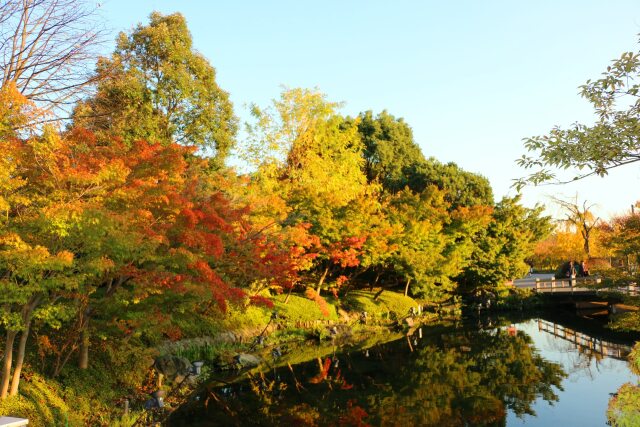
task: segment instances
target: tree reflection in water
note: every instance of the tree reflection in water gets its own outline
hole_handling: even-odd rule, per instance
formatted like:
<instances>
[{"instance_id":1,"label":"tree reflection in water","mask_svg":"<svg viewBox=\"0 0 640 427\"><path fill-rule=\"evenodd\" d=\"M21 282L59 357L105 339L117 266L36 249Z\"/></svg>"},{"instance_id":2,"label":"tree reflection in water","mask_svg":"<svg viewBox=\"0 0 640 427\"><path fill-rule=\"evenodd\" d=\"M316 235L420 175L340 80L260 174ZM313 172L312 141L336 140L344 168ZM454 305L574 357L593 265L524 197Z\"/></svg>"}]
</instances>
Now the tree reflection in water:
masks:
<instances>
[{"instance_id":1,"label":"tree reflection in water","mask_svg":"<svg viewBox=\"0 0 640 427\"><path fill-rule=\"evenodd\" d=\"M216 425L374 425L505 426L507 409L518 415L533 414L532 405L539 397L553 404L558 398L553 388L561 389L561 382L566 376L560 365L544 360L536 351L529 336L522 332L512 335L498 329L487 331L467 331L450 328L420 339L417 334L408 341L401 340L365 350L354 351L294 366L279 367L266 373L252 376L247 380L224 388L211 389L200 403L185 406L172 417L169 424L201 426Z\"/></svg>"}]
</instances>

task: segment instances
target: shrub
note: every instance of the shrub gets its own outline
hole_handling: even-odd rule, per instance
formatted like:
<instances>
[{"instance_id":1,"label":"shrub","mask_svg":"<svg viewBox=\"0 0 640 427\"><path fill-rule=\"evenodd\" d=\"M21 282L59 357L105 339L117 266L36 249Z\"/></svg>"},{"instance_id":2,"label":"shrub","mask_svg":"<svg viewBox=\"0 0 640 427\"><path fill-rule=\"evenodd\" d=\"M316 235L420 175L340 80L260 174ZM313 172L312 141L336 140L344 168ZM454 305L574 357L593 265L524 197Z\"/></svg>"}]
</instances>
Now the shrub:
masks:
<instances>
[{"instance_id":1,"label":"shrub","mask_svg":"<svg viewBox=\"0 0 640 427\"><path fill-rule=\"evenodd\" d=\"M620 388L616 396L610 400L607 415L610 425L617 427L632 427L640 425L640 387L627 383Z\"/></svg>"}]
</instances>

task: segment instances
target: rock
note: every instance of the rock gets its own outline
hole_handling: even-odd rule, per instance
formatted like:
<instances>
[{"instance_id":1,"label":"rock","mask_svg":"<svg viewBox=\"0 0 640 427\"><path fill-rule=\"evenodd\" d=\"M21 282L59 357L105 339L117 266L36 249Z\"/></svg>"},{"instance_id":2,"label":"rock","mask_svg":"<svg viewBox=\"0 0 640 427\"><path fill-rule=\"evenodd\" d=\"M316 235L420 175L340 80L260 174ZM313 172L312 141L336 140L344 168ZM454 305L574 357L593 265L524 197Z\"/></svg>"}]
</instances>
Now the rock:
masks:
<instances>
[{"instance_id":1,"label":"rock","mask_svg":"<svg viewBox=\"0 0 640 427\"><path fill-rule=\"evenodd\" d=\"M232 332L230 331L225 331L227 332L222 332L216 335L213 339L214 343L235 343L239 341L238 337Z\"/></svg>"},{"instance_id":2,"label":"rock","mask_svg":"<svg viewBox=\"0 0 640 427\"><path fill-rule=\"evenodd\" d=\"M351 321L351 317L348 312L342 309L338 309L338 314L342 320L346 322L350 322Z\"/></svg>"},{"instance_id":3,"label":"rock","mask_svg":"<svg viewBox=\"0 0 640 427\"><path fill-rule=\"evenodd\" d=\"M241 353L236 355L234 359L237 364L238 364L243 368L251 368L256 367L260 364L261 360L260 358L251 354Z\"/></svg>"},{"instance_id":4,"label":"rock","mask_svg":"<svg viewBox=\"0 0 640 427\"><path fill-rule=\"evenodd\" d=\"M156 371L161 374L170 381L181 382L191 371L192 365L186 358L172 355L167 355L156 358L153 365Z\"/></svg>"}]
</instances>

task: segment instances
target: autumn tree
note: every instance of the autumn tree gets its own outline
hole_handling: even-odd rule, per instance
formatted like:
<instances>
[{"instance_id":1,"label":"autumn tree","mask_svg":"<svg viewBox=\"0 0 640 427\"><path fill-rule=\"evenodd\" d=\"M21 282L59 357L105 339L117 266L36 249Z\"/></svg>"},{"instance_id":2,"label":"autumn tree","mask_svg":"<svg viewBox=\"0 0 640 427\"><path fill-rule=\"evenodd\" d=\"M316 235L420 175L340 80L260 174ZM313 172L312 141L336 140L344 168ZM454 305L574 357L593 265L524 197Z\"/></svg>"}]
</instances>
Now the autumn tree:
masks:
<instances>
[{"instance_id":1,"label":"autumn tree","mask_svg":"<svg viewBox=\"0 0 640 427\"><path fill-rule=\"evenodd\" d=\"M262 237L257 237L254 230L246 219L247 207L230 201L224 193L225 182L210 182L219 178L210 174L207 159L195 156L193 147L184 147L177 144L160 145L141 141L128 145L122 143L100 144L91 134L81 130L75 131L74 161L67 175L79 168L89 177L105 175L104 165L115 164L121 168L116 181L100 189L83 209L82 215L75 215L84 221L77 227L71 228L63 240L78 253L78 262L88 266L97 264L107 266L86 281L82 290L76 336L85 337L91 333L90 319L107 324L117 318L117 323L125 334L179 336L181 332L173 322L178 318L192 318L192 322L226 309L228 303L241 303L253 281L276 280L289 273L292 256ZM79 347L81 368L87 365L87 343L79 342L69 347L71 352ZM141 316L147 309L154 315ZM160 314L155 307L167 307Z\"/></svg>"},{"instance_id":2,"label":"autumn tree","mask_svg":"<svg viewBox=\"0 0 640 427\"><path fill-rule=\"evenodd\" d=\"M0 382L0 398L6 397L10 378L11 382L10 394L17 394L27 341L32 322L35 317L46 323L55 324L70 315L61 303L65 296L76 289L83 278L82 274L74 269L74 253L58 245L53 236L64 230L51 212L60 201L56 199L57 195L44 190L38 176L40 172L53 166L59 140L53 132L45 132L44 136L24 141L15 140L2 142L0 149L10 178L0 188L3 213L0 229L0 284L3 288L0 307L0 317L6 332L3 370ZM15 340L20 335L17 349L14 348ZM65 204L67 211L72 207Z\"/></svg>"},{"instance_id":3,"label":"autumn tree","mask_svg":"<svg viewBox=\"0 0 640 427\"><path fill-rule=\"evenodd\" d=\"M600 217L595 217L592 211L594 204L588 205L588 201L584 200L581 207L579 204L577 194L574 200L569 201L555 197L552 197L552 201L562 208L564 211L564 221L576 228L582 237L584 252L588 258L591 258L591 254L592 232L600 220Z\"/></svg>"},{"instance_id":4,"label":"autumn tree","mask_svg":"<svg viewBox=\"0 0 640 427\"><path fill-rule=\"evenodd\" d=\"M336 110L339 105L327 101L323 95L315 91L299 89L291 89L283 92L279 100L274 101L273 106L264 110L254 105L253 110L256 121L249 129L250 136L243 149L244 156L258 166L254 178L278 192L286 202L293 223L311 223L310 232L319 238L320 246L315 263L319 268L317 287L321 288L333 267L352 267L360 263L360 254L367 237L361 233L366 215L358 213L358 207L371 207L366 201L376 189L368 186L363 170L362 146L356 125L337 115Z\"/></svg>"},{"instance_id":5,"label":"autumn tree","mask_svg":"<svg viewBox=\"0 0 640 427\"><path fill-rule=\"evenodd\" d=\"M261 236L247 219L248 207L225 196L226 183L210 170L208 160L194 155L195 148L172 144L162 145L139 141L129 145L116 141L105 145L87 130L75 128L61 135L50 129L41 136L24 141L16 139L2 143L2 160L7 179L0 184L0 206L2 213L0 256L0 274L3 286L2 320L7 332L4 372L0 392L8 387L8 375L12 375L11 392L16 391L31 321L48 322L55 330L61 320L75 319L67 324L69 334L63 334L52 372L58 374L73 354L79 354L79 367L86 368L93 331L117 328L123 335L180 337L180 330L174 322L179 317L189 324L224 311L229 302L243 303L253 282L289 280L297 271L300 258L285 245ZM14 341L19 337L17 356L12 358ZM251 302L264 302L253 295ZM167 307L162 313L157 310L158 306ZM12 371L12 359L18 362Z\"/></svg>"},{"instance_id":6,"label":"autumn tree","mask_svg":"<svg viewBox=\"0 0 640 427\"><path fill-rule=\"evenodd\" d=\"M203 55L195 51L185 18L179 13L164 15L154 11L147 26L140 24L129 34L122 33L118 36L116 49L110 58L102 58L98 63L96 73L99 81L95 94L77 106L74 112L74 125L87 128L95 132L101 138L112 136L122 138L127 143L140 139L167 144L174 142L186 145L195 145L212 151L219 164L223 160L234 143L237 126L237 122L228 94L217 85L215 78L215 70Z\"/></svg>"},{"instance_id":7,"label":"autumn tree","mask_svg":"<svg viewBox=\"0 0 640 427\"><path fill-rule=\"evenodd\" d=\"M533 253L526 259L535 268L550 270L554 270L564 263L570 260L580 260L584 258L584 242L581 235L575 229L564 224L556 224L556 227L550 235L536 243Z\"/></svg>"},{"instance_id":8,"label":"autumn tree","mask_svg":"<svg viewBox=\"0 0 640 427\"><path fill-rule=\"evenodd\" d=\"M610 221L610 231L605 238L605 244L614 251L619 256L626 258L627 264L638 263L640 260L640 215L634 212L628 214L615 217Z\"/></svg>"}]
</instances>

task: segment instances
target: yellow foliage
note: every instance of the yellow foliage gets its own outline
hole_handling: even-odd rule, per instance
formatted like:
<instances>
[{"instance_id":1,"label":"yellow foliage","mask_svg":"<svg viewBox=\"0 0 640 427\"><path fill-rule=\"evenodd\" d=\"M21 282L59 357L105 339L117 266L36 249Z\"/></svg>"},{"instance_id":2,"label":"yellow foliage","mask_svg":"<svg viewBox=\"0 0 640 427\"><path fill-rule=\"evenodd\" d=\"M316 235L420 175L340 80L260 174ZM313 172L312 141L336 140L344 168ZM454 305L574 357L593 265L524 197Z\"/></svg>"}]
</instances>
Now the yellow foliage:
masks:
<instances>
[{"instance_id":1,"label":"yellow foliage","mask_svg":"<svg viewBox=\"0 0 640 427\"><path fill-rule=\"evenodd\" d=\"M538 242L534 250L534 254L530 259L536 268L549 269L554 269L564 262L571 260L583 260L588 258L584 249L584 240L579 231L572 227L558 227L551 235L542 241ZM603 232L598 229L594 228L591 233L590 240L591 257L601 258L608 257L610 254L608 249L604 246L603 239Z\"/></svg>"},{"instance_id":2,"label":"yellow foliage","mask_svg":"<svg viewBox=\"0 0 640 427\"><path fill-rule=\"evenodd\" d=\"M71 252L66 250L64 250L57 253L56 257L62 264L67 265L71 265L73 261L75 255Z\"/></svg>"}]
</instances>

